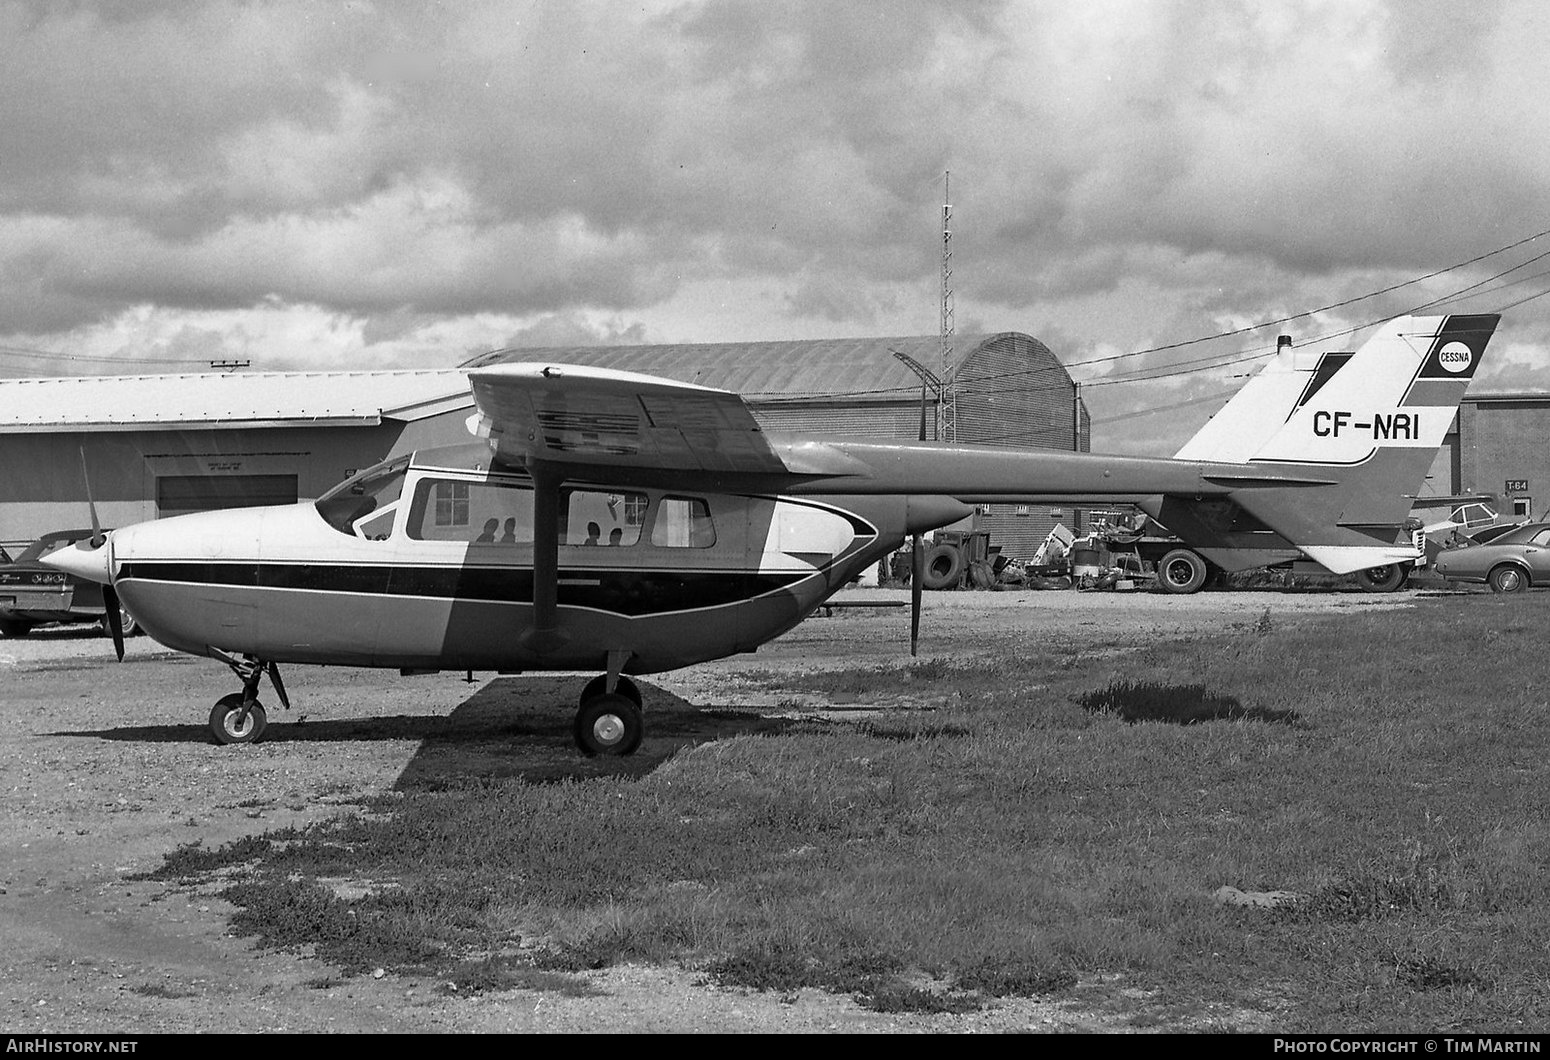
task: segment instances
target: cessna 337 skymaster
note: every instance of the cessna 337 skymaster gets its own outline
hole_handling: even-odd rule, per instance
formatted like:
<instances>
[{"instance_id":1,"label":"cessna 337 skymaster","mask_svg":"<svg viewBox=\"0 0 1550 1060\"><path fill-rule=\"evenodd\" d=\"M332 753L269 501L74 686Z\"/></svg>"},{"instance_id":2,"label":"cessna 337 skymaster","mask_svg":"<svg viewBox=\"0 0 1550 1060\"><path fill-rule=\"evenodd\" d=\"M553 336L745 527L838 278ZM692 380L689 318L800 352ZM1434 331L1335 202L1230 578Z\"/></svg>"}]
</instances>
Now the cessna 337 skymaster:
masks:
<instances>
[{"instance_id":1,"label":"cessna 337 skymaster","mask_svg":"<svg viewBox=\"0 0 1550 1060\"><path fill-rule=\"evenodd\" d=\"M641 693L631 678L751 650L794 627L853 577L915 535L963 518L978 503L1045 497L1171 497L1232 502L1335 568L1354 569L1414 554L1396 543L1398 523L1375 527L1346 483L1355 468L1369 485L1392 458L1438 446L1499 318L1490 315L1392 320L1336 374L1298 390L1245 388L1220 415L1255 423L1255 444L1230 461L1111 456L949 444L822 439L763 432L738 395L626 372L548 364L502 364L468 372L477 410L469 428L486 441L415 453L365 470L312 503L185 515L121 528L49 558L57 566L106 584L156 641L229 664L243 688L217 702L209 720L217 741L257 740L267 721L256 691L265 673L287 706L276 663L291 662L414 669L603 671L583 689L573 729L586 754L630 754L643 739Z\"/></svg>"}]
</instances>

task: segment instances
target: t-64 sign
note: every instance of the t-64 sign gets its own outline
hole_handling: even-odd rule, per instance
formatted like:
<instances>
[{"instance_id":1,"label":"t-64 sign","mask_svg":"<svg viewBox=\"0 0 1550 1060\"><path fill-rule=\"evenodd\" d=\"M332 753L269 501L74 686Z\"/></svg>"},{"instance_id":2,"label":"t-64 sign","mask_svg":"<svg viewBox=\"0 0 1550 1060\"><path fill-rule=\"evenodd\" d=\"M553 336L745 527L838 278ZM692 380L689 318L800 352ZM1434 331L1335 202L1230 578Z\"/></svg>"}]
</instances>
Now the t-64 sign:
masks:
<instances>
[{"instance_id":1,"label":"t-64 sign","mask_svg":"<svg viewBox=\"0 0 1550 1060\"><path fill-rule=\"evenodd\" d=\"M1523 493L1529 491L1529 480L1510 479L1505 481L1505 487L1504 492L1509 494L1516 493Z\"/></svg>"}]
</instances>

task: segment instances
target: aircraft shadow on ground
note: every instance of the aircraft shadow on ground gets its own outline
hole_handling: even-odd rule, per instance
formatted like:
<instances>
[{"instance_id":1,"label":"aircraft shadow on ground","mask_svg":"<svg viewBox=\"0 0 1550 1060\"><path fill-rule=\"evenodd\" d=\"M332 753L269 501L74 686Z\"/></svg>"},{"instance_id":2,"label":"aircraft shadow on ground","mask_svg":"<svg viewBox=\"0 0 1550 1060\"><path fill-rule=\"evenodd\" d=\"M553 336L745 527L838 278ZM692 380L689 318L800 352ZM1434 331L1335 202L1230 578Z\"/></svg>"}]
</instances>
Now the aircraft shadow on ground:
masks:
<instances>
[{"instance_id":1,"label":"aircraft shadow on ground","mask_svg":"<svg viewBox=\"0 0 1550 1060\"><path fill-rule=\"evenodd\" d=\"M767 716L752 708L697 706L647 682L637 680L646 704L646 737L640 749L632 756L587 758L574 746L573 725L580 680L537 675L489 679L446 715L388 715L334 719L309 717L302 703L290 712L271 707L262 745L416 740L421 742L394 785L395 790L422 790L463 786L507 778L538 782L609 775L638 776L649 772L686 746L742 734L781 732L797 722L789 718ZM52 732L45 735L155 744L210 744L214 741L206 724L195 723Z\"/></svg>"},{"instance_id":2,"label":"aircraft shadow on ground","mask_svg":"<svg viewBox=\"0 0 1550 1060\"><path fill-rule=\"evenodd\" d=\"M652 684L637 679L645 704L646 736L638 752L626 757L584 757L578 750L572 737L579 681L537 675L501 678L488 682L446 717L444 731L426 738L400 775L393 790L432 790L481 784L507 779L538 783L603 776L644 776L687 746L743 734L780 732L795 723L790 718L765 716L756 710L695 705Z\"/></svg>"}]
</instances>

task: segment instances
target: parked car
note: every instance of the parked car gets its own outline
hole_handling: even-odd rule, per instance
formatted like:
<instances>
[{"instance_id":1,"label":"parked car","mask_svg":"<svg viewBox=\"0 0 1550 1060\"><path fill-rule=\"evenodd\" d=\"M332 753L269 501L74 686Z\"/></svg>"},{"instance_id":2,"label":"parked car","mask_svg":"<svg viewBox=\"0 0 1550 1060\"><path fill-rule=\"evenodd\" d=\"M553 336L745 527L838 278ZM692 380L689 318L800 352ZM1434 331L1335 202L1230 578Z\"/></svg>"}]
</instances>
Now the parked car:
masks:
<instances>
[{"instance_id":1,"label":"parked car","mask_svg":"<svg viewBox=\"0 0 1550 1060\"><path fill-rule=\"evenodd\" d=\"M1524 523L1492 538L1486 543L1476 543L1444 551L1435 559L1435 572L1448 580L1488 584L1494 592L1507 593L1523 591L1535 584L1550 585L1550 522Z\"/></svg>"},{"instance_id":2,"label":"parked car","mask_svg":"<svg viewBox=\"0 0 1550 1060\"><path fill-rule=\"evenodd\" d=\"M1522 526L1522 523L1511 523L1490 526L1477 530L1466 535L1471 543L1478 544L1486 544L1494 541L1506 534Z\"/></svg>"},{"instance_id":3,"label":"parked car","mask_svg":"<svg viewBox=\"0 0 1550 1060\"><path fill-rule=\"evenodd\" d=\"M25 636L36 626L45 624L96 622L106 632L108 628L101 585L69 575L41 562L42 557L91 537L95 531L88 528L48 533L36 540L10 562L0 561L0 635L11 637ZM125 637L137 632L137 623L128 612L119 608Z\"/></svg>"}]
</instances>

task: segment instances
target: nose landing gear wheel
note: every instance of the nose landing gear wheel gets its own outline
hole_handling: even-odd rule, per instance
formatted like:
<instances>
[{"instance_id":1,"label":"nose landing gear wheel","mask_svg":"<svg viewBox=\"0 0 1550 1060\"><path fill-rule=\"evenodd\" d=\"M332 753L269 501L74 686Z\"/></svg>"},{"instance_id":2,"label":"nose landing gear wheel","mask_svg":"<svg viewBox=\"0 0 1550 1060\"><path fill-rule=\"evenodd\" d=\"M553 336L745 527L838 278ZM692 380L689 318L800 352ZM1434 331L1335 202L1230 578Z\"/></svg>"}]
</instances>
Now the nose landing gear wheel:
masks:
<instances>
[{"instance_id":1,"label":"nose landing gear wheel","mask_svg":"<svg viewBox=\"0 0 1550 1060\"><path fill-rule=\"evenodd\" d=\"M218 743L223 744L251 743L257 741L263 733L267 723L266 712L257 700L252 701L245 716L242 717L243 693L231 693L217 701L212 710L209 721L211 731Z\"/></svg>"},{"instance_id":2,"label":"nose landing gear wheel","mask_svg":"<svg viewBox=\"0 0 1550 1060\"><path fill-rule=\"evenodd\" d=\"M626 756L637 751L643 737L643 718L639 706L628 696L618 693L605 693L588 698L581 706L576 716L574 727L575 742L579 749L588 756Z\"/></svg>"}]
</instances>

